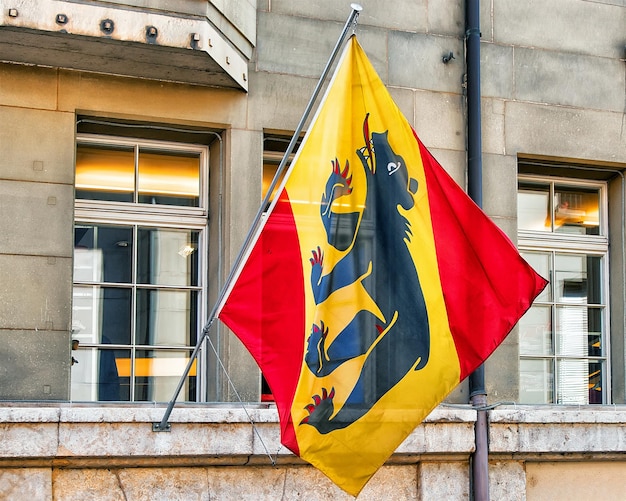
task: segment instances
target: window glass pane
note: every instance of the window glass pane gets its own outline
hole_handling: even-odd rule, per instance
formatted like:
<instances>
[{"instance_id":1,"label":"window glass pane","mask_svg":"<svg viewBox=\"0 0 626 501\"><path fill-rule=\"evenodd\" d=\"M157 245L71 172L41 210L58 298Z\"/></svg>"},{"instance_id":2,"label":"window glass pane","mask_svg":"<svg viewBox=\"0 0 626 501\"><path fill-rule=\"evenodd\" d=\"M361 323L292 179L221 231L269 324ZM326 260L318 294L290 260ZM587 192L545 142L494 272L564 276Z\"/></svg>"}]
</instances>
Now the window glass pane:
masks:
<instances>
[{"instance_id":1,"label":"window glass pane","mask_svg":"<svg viewBox=\"0 0 626 501\"><path fill-rule=\"evenodd\" d=\"M551 306L535 306L531 307L519 322L520 352L523 355L548 355L553 354L551 326Z\"/></svg>"},{"instance_id":2,"label":"window glass pane","mask_svg":"<svg viewBox=\"0 0 626 501\"><path fill-rule=\"evenodd\" d=\"M537 273L549 281L551 276L550 263L550 253L532 252L521 252L522 257L530 264ZM551 302L552 294L551 284L549 283L535 300L535 302Z\"/></svg>"},{"instance_id":3,"label":"window glass pane","mask_svg":"<svg viewBox=\"0 0 626 501\"><path fill-rule=\"evenodd\" d=\"M518 203L518 229L522 230L543 231L551 232L551 225L549 204L550 200L549 186L529 185L525 184L520 186L517 199Z\"/></svg>"},{"instance_id":4,"label":"window glass pane","mask_svg":"<svg viewBox=\"0 0 626 501\"><path fill-rule=\"evenodd\" d=\"M265 197L268 189L277 171L278 165L277 163L264 162L263 167L262 192L262 197ZM273 190L272 196L270 198L270 202L276 194L278 187L280 187L282 180L288 168L286 167L281 177L277 182Z\"/></svg>"},{"instance_id":5,"label":"window glass pane","mask_svg":"<svg viewBox=\"0 0 626 501\"><path fill-rule=\"evenodd\" d=\"M601 352L603 348L601 344L602 315L602 311L597 308L579 307L573 306L571 307L557 307L556 330L556 336L557 354L562 355L579 357L596 356Z\"/></svg>"},{"instance_id":6,"label":"window glass pane","mask_svg":"<svg viewBox=\"0 0 626 501\"><path fill-rule=\"evenodd\" d=\"M589 308L588 313L588 356L604 356L604 347L602 343L602 336L603 326L602 324L603 310L599 308Z\"/></svg>"},{"instance_id":7,"label":"window glass pane","mask_svg":"<svg viewBox=\"0 0 626 501\"><path fill-rule=\"evenodd\" d=\"M587 235L599 235L599 191L595 189L570 188L555 186L554 216L555 232L568 233Z\"/></svg>"},{"instance_id":8,"label":"window glass pane","mask_svg":"<svg viewBox=\"0 0 626 501\"><path fill-rule=\"evenodd\" d=\"M520 402L528 404L540 404L553 402L553 369L551 360L520 359Z\"/></svg>"},{"instance_id":9,"label":"window glass pane","mask_svg":"<svg viewBox=\"0 0 626 501\"><path fill-rule=\"evenodd\" d=\"M76 154L76 198L113 201L133 202L135 180L134 147L125 147L78 144Z\"/></svg>"},{"instance_id":10,"label":"window glass pane","mask_svg":"<svg viewBox=\"0 0 626 501\"><path fill-rule=\"evenodd\" d=\"M196 153L187 153L152 151L140 149L138 168L138 201L142 203L176 205L199 207L200 181L200 155Z\"/></svg>"},{"instance_id":11,"label":"window glass pane","mask_svg":"<svg viewBox=\"0 0 626 501\"><path fill-rule=\"evenodd\" d=\"M131 289L93 286L74 286L73 294L72 321L72 338L79 340L81 344L92 344L96 343L111 344L129 344L131 340L131 320L132 316Z\"/></svg>"},{"instance_id":12,"label":"window glass pane","mask_svg":"<svg viewBox=\"0 0 626 501\"><path fill-rule=\"evenodd\" d=\"M163 345L167 346L178 345L195 345L197 333L198 297L198 291L158 290L138 289L137 294L137 324L136 343L140 345Z\"/></svg>"},{"instance_id":13,"label":"window glass pane","mask_svg":"<svg viewBox=\"0 0 626 501\"><path fill-rule=\"evenodd\" d=\"M555 285L556 301L571 304L601 304L601 258L598 256L589 256L577 254L555 254Z\"/></svg>"},{"instance_id":14,"label":"window glass pane","mask_svg":"<svg viewBox=\"0 0 626 501\"><path fill-rule=\"evenodd\" d=\"M556 403L570 405L585 405L591 403L602 403L603 399L603 364L599 361L593 361L582 359L578 360L565 359L557 361L558 381L558 399Z\"/></svg>"},{"instance_id":15,"label":"window glass pane","mask_svg":"<svg viewBox=\"0 0 626 501\"><path fill-rule=\"evenodd\" d=\"M199 232L188 230L173 230L150 228L138 228L138 283L147 284L181 286L198 286L198 248Z\"/></svg>"},{"instance_id":16,"label":"window glass pane","mask_svg":"<svg viewBox=\"0 0 626 501\"><path fill-rule=\"evenodd\" d=\"M71 368L71 398L75 401L126 401L130 400L129 382L130 374L126 367L125 360L130 360L130 350L121 350L93 348L73 350L73 355L76 361Z\"/></svg>"},{"instance_id":17,"label":"window glass pane","mask_svg":"<svg viewBox=\"0 0 626 501\"><path fill-rule=\"evenodd\" d=\"M603 396L605 392L604 389L604 364L599 361L589 361L589 380L588 384L589 390L589 404L601 404L605 402Z\"/></svg>"},{"instance_id":18,"label":"window glass pane","mask_svg":"<svg viewBox=\"0 0 626 501\"><path fill-rule=\"evenodd\" d=\"M142 401L152 401L165 402L171 399L189 360L189 352L185 351L145 350L137 350L135 362L135 400ZM196 362L195 360L178 399L180 401L196 401Z\"/></svg>"},{"instance_id":19,"label":"window glass pane","mask_svg":"<svg viewBox=\"0 0 626 501\"><path fill-rule=\"evenodd\" d=\"M117 283L130 283L132 279L132 254L133 232L131 227L125 226L102 226L76 225L75 230L74 271L74 281L83 281Z\"/></svg>"}]
</instances>

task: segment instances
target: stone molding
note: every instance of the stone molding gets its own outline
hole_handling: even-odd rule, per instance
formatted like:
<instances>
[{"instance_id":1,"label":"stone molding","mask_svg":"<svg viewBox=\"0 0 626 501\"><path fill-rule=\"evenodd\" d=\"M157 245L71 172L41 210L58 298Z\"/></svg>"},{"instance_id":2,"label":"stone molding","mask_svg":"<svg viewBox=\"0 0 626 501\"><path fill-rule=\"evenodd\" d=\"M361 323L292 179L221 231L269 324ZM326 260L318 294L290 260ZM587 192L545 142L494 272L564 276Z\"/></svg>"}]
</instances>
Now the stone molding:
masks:
<instances>
[{"instance_id":1,"label":"stone molding","mask_svg":"<svg viewBox=\"0 0 626 501\"><path fill-rule=\"evenodd\" d=\"M271 455L278 464L302 464L300 460L280 444L278 418L275 407L259 405L244 410L233 405L175 407L170 417L171 432L152 432L152 424L162 419L165 408L141 406L75 406L68 404L38 406L8 405L0 406L0 440L3 445L0 455L0 467L36 466L89 467L120 466L181 466L269 464ZM473 450L475 411L469 409L455 409L437 408L399 447L389 463L415 463L425 456L433 458L465 460Z\"/></svg>"}]
</instances>

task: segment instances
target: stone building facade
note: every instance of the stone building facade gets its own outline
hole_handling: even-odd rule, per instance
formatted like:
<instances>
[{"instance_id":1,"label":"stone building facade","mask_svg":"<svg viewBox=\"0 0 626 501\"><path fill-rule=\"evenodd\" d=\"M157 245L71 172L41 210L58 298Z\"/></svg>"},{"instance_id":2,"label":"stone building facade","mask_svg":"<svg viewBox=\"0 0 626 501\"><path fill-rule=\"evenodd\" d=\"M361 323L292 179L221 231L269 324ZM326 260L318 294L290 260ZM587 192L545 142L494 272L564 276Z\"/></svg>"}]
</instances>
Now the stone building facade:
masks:
<instances>
[{"instance_id":1,"label":"stone building facade","mask_svg":"<svg viewBox=\"0 0 626 501\"><path fill-rule=\"evenodd\" d=\"M171 417L171 433L153 433L151 423L159 421L212 305L262 200L264 187L297 124L350 11L350 4L327 0L126 0L43 1L0 0L0 493L6 499L348 499L322 475L279 447L277 417L256 365L235 338L218 325L209 336L228 377L208 344L201 350ZM485 365L489 410L490 489L492 500L620 499L626 491L626 415L625 330L626 9L623 0L568 0L540 1L488 0L481 2L483 208L552 285ZM435 0L363 0L356 35L388 89L427 147L462 187L466 184L465 32L464 3ZM468 404L467 384L463 384L412 434L361 493L360 499L468 499L476 413ZM250 402L245 413L236 400Z\"/></svg>"}]
</instances>

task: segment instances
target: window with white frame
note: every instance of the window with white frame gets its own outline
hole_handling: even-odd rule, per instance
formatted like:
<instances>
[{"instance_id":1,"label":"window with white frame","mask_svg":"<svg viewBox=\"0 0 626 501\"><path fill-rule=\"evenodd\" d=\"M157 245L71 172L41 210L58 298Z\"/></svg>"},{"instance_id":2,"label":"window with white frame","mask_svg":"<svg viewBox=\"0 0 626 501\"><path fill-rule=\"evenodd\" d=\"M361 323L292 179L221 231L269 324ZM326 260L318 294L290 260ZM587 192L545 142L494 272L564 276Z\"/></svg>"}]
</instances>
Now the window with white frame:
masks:
<instances>
[{"instance_id":1,"label":"window with white frame","mask_svg":"<svg viewBox=\"0 0 626 501\"><path fill-rule=\"evenodd\" d=\"M547 403L568 404L600 404L609 402L608 333L608 236L606 183L561 178L520 176L518 188L518 242L522 255L540 274L549 280L549 284L519 323L520 381L520 402L535 404Z\"/></svg>"},{"instance_id":2,"label":"window with white frame","mask_svg":"<svg viewBox=\"0 0 626 501\"><path fill-rule=\"evenodd\" d=\"M75 401L167 401L171 398L187 364L201 328L204 313L206 264L208 147L200 145L79 133L76 146L74 282L73 297L72 338L79 343L74 356L71 378L71 399ZM198 399L198 385L201 367L195 362L179 396L180 400L194 401Z\"/></svg>"}]
</instances>

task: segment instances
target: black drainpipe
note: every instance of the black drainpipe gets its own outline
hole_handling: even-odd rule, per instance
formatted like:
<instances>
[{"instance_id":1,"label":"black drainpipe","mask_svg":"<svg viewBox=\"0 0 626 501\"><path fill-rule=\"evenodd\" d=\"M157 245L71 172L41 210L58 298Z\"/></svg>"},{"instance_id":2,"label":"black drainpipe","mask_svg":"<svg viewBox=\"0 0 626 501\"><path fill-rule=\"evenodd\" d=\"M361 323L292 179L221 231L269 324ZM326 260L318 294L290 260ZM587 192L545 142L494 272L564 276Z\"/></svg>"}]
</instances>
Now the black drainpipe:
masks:
<instances>
[{"instance_id":1,"label":"black drainpipe","mask_svg":"<svg viewBox=\"0 0 626 501\"><path fill-rule=\"evenodd\" d=\"M481 117L480 66L480 32L479 13L480 9L479 0L466 0L466 67L467 131L468 193L478 206L482 208L482 162ZM470 482L473 501L489 501L488 456L488 419L486 407L487 403L487 395L485 387L485 376L483 364L470 375L469 380L470 403L477 411L477 419L475 425L475 450L471 457L471 477Z\"/></svg>"}]
</instances>

